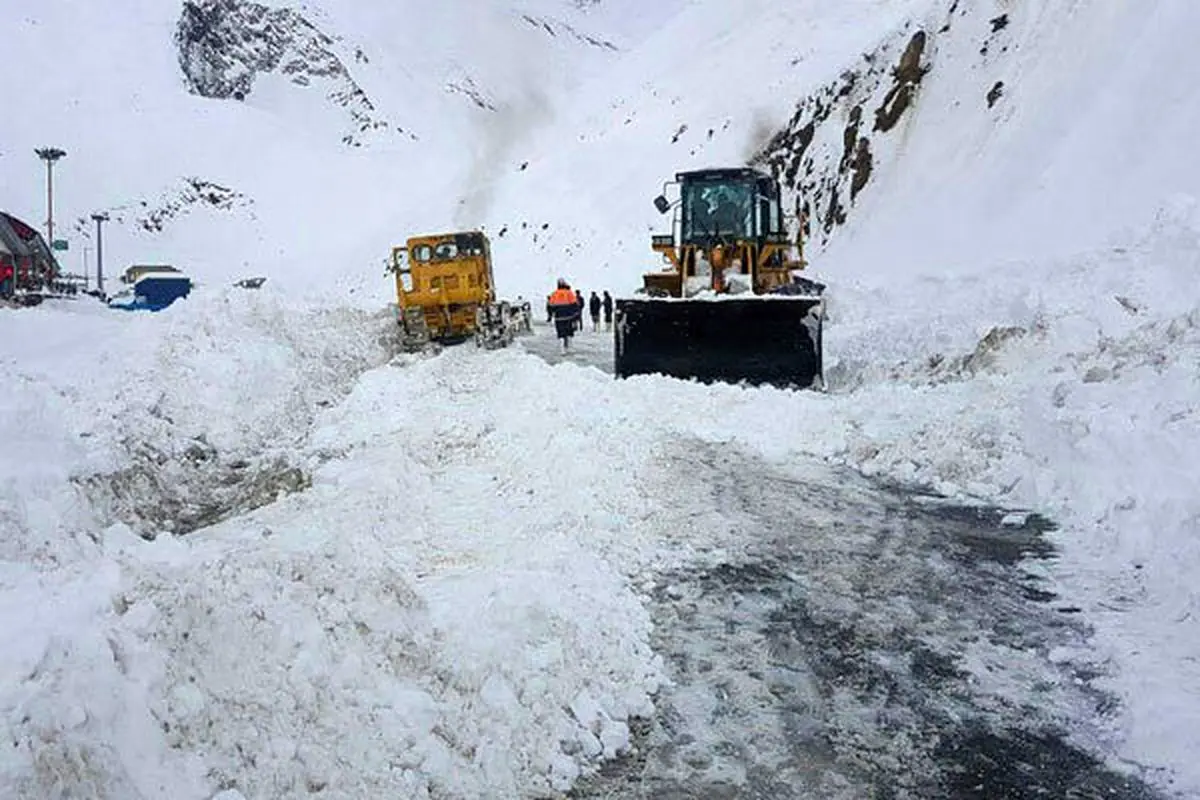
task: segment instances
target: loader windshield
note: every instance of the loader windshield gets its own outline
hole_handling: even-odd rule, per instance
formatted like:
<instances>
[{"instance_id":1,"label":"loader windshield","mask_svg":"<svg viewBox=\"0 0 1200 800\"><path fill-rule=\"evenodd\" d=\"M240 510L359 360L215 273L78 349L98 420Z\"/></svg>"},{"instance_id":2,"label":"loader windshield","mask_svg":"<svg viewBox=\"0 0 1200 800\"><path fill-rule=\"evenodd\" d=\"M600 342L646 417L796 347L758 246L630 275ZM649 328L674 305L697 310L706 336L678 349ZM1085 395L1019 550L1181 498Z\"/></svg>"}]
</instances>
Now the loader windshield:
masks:
<instances>
[{"instance_id":1,"label":"loader windshield","mask_svg":"<svg viewBox=\"0 0 1200 800\"><path fill-rule=\"evenodd\" d=\"M719 239L744 239L752 237L753 223L754 182L746 180L703 180L685 184L682 191L682 236L685 243L706 243Z\"/></svg>"}]
</instances>

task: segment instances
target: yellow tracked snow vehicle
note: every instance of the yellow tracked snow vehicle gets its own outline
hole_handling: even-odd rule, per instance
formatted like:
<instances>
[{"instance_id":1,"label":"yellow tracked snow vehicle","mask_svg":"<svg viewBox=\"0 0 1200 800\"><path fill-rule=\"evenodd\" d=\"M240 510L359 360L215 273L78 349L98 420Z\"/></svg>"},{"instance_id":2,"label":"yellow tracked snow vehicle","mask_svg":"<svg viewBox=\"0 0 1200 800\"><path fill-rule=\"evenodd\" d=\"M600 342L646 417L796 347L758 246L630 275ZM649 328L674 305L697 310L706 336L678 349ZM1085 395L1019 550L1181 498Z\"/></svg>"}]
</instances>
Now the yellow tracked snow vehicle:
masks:
<instances>
[{"instance_id":1,"label":"yellow tracked snow vehicle","mask_svg":"<svg viewBox=\"0 0 1200 800\"><path fill-rule=\"evenodd\" d=\"M618 378L641 374L658 374L687 379L805 388L822 385L822 353L823 285L799 275L806 265L798 242L789 239L784 222L778 181L768 174L748 167L679 172L654 202L662 215L673 209L672 233L652 236L652 249L662 255L667 267L645 275L636 297L616 300L615 333L615 371ZM670 186L678 186L678 200L667 199Z\"/></svg>"},{"instance_id":2,"label":"yellow tracked snow vehicle","mask_svg":"<svg viewBox=\"0 0 1200 800\"><path fill-rule=\"evenodd\" d=\"M489 239L480 230L410 237L404 246L394 247L389 271L395 274L398 317L404 350L420 350L432 343L447 344L462 342L473 337L478 345L491 348L509 345L515 335L532 330L530 309L496 301Z\"/></svg>"}]
</instances>

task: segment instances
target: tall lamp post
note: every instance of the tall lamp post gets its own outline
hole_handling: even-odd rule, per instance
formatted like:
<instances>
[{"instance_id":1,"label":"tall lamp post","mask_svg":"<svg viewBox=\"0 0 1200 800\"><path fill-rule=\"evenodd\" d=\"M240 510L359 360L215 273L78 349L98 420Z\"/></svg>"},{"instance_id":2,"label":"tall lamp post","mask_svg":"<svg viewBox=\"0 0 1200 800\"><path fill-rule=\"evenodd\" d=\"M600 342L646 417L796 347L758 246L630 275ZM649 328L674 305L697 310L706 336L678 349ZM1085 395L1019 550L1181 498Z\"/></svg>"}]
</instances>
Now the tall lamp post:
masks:
<instances>
[{"instance_id":1,"label":"tall lamp post","mask_svg":"<svg viewBox=\"0 0 1200 800\"><path fill-rule=\"evenodd\" d=\"M109 214L101 212L93 213L90 218L96 222L97 242L97 288L102 296L104 291L103 280L102 232L102 223L109 220Z\"/></svg>"},{"instance_id":2,"label":"tall lamp post","mask_svg":"<svg viewBox=\"0 0 1200 800\"><path fill-rule=\"evenodd\" d=\"M53 204L53 165L67 154L63 149L52 147L35 148L35 153L47 164L47 205L48 209L47 228L48 237L46 246L53 249L54 243Z\"/></svg>"}]
</instances>

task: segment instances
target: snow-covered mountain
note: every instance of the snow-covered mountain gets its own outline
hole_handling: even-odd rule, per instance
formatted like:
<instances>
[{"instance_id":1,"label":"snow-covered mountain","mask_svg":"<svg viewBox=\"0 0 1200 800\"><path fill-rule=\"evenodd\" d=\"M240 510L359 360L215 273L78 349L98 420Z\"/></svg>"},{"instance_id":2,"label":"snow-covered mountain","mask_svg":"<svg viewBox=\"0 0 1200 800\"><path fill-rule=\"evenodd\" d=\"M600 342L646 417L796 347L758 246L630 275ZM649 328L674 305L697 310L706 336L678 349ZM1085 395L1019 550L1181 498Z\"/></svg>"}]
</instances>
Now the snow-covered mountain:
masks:
<instances>
[{"instance_id":1,"label":"snow-covered mountain","mask_svg":"<svg viewBox=\"0 0 1200 800\"><path fill-rule=\"evenodd\" d=\"M15 746L0 758L0 786L22 797L528 796L560 790L629 744L628 717L644 711L666 670L653 651L645 597L656 570L729 558L738 547L695 521L721 516L703 497L677 501L667 455L683 440L727 444L796 470L815 460L958 497L1036 509L1058 520L1059 559L1035 569L1091 632L1087 650L1038 654L1058 663L1082 662L1113 701L1096 756L1137 766L1161 788L1200 797L1200 604L1196 448L1200 443L1200 162L1191 143L1200 124L1196 3L1095 0L577 0L314 2L0 0L13 97L0 130L0 207L35 224L44 219L44 169L32 149L55 144L69 153L55 168L56 223L71 241L67 269L93 268L91 212L106 210L106 275L133 263L178 263L201 281L194 297L158 317L118 317L82 304L0 313L0 600L3 727ZM380 261L410 233L481 226L492 235L501 294L541 297L561 274L583 288L629 293L655 264L648 237L664 223L650 202L676 170L755 163L783 179L791 208L807 217L810 269L831 287L828 395L639 380L613 383L593 369L547 365L523 353L392 361L386 346L390 289ZM976 685L1004 687L1004 666L963 656ZM226 287L250 273L269 280L254 296Z\"/></svg>"},{"instance_id":2,"label":"snow-covered mountain","mask_svg":"<svg viewBox=\"0 0 1200 800\"><path fill-rule=\"evenodd\" d=\"M45 99L44 113L15 115L7 126L0 171L13 214L39 221L45 218L44 175L31 150L51 141L69 153L56 169L56 215L73 226L74 247L67 266L78 269L92 235L90 213L102 210L112 213L106 250L115 263L185 263L202 279L219 283L250 269L321 287L363 284L384 298L379 265L391 245L413 232L449 226L468 185L475 198L512 141L553 117L554 103L581 80L610 62L646 32L628 22L634 3L574 4L540 0L502 7L467 2L269 6L252 2L200 0L130 6L118 15L69 3L6 4L6 17L14 21L13 61L26 65L21 92ZM236 209L188 193L190 181L212 183L240 199ZM169 224L144 225L147 215Z\"/></svg>"}]
</instances>

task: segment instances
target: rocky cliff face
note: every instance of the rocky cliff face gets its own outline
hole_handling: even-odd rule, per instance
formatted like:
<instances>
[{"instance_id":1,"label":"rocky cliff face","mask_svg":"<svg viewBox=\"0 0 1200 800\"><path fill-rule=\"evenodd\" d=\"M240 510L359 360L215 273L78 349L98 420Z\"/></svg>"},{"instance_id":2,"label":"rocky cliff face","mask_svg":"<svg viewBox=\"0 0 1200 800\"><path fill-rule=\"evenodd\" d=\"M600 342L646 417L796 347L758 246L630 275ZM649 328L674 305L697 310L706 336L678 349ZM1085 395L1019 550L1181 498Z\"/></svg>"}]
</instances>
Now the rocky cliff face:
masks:
<instances>
[{"instance_id":1,"label":"rocky cliff face","mask_svg":"<svg viewBox=\"0 0 1200 800\"><path fill-rule=\"evenodd\" d=\"M135 228L145 233L158 234L163 232L179 219L200 210L209 210L228 213L240 211L254 219L253 200L240 191L194 176L189 176L163 189L157 198L150 200L144 199L103 209L112 224ZM92 240L93 222L89 216L77 218L72 225L75 235L85 240Z\"/></svg>"},{"instance_id":2,"label":"rocky cliff face","mask_svg":"<svg viewBox=\"0 0 1200 800\"><path fill-rule=\"evenodd\" d=\"M806 240L825 245L847 221L862 193L868 192L882 170L887 167L921 101L923 87L931 76L968 69L978 94L963 96L957 99L982 113L999 115L1009 87L997 77L1003 73L1003 62L1013 45L1009 36L1010 14L978 6L950 0L940 20L933 15L922 24L914 24L885 41L828 84L798 102L788 123L754 154L750 163L771 170L794 199L796 213L804 217ZM945 63L949 50L974 54L972 63Z\"/></svg>"},{"instance_id":3,"label":"rocky cliff face","mask_svg":"<svg viewBox=\"0 0 1200 800\"><path fill-rule=\"evenodd\" d=\"M822 243L848 218L848 210L871 181L879 140L893 134L916 101L922 81L929 71L929 33L919 29L885 44L865 56L856 69L847 70L835 81L799 102L791 119L754 158L752 162L769 168L796 197L796 210L806 221L806 237Z\"/></svg>"},{"instance_id":4,"label":"rocky cliff face","mask_svg":"<svg viewBox=\"0 0 1200 800\"><path fill-rule=\"evenodd\" d=\"M349 117L342 141L349 146L362 146L371 135L407 133L383 118L333 49L336 42L298 12L289 8L273 8L246 0L187 0L183 7L176 34L180 67L191 92L209 98L243 101L253 93L257 76L272 73L287 77L298 89L323 91L327 100L346 111ZM360 50L355 58L366 59Z\"/></svg>"},{"instance_id":5,"label":"rocky cliff face","mask_svg":"<svg viewBox=\"0 0 1200 800\"><path fill-rule=\"evenodd\" d=\"M617 52L619 48L612 41L586 33L563 21L529 14L521 14L521 19L531 26L544 32L552 37L565 36L587 46L593 47L612 52ZM586 0L576 0L576 6L581 9L587 8Z\"/></svg>"}]
</instances>

